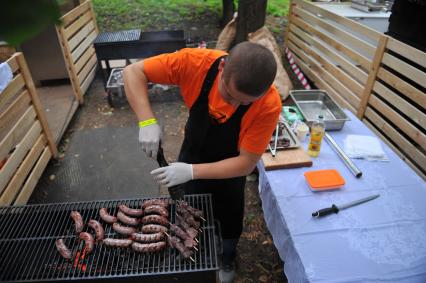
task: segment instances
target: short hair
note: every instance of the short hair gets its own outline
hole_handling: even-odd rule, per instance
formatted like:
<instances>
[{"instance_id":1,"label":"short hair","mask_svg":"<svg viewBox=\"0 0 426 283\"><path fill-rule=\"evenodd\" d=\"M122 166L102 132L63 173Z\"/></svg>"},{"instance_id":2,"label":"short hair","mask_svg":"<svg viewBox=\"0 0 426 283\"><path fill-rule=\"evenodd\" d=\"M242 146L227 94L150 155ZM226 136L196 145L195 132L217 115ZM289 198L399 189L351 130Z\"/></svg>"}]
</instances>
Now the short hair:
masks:
<instances>
[{"instance_id":1,"label":"short hair","mask_svg":"<svg viewBox=\"0 0 426 283\"><path fill-rule=\"evenodd\" d=\"M229 83L233 78L236 88L240 91L250 96L257 97L263 94L272 84L275 78L277 70L277 65L274 56L270 50L263 46L258 44L246 41L238 44L232 48L226 60L223 72L223 75L226 83Z\"/></svg>"}]
</instances>

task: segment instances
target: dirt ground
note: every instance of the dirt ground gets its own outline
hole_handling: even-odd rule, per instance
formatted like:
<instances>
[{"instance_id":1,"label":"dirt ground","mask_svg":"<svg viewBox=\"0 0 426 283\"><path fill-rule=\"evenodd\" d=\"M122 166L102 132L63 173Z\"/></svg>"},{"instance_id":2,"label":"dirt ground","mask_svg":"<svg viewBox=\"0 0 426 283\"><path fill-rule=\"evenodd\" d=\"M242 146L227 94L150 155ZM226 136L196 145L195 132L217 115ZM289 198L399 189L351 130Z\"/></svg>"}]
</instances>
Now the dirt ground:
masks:
<instances>
[{"instance_id":1,"label":"dirt ground","mask_svg":"<svg viewBox=\"0 0 426 283\"><path fill-rule=\"evenodd\" d=\"M248 282L287 282L283 270L283 263L280 259L264 221L261 203L259 198L257 176L253 173L248 179L246 187L246 194L244 224L244 230L238 246L238 267L236 283ZM59 148L62 153L66 151L74 131L106 127L128 127L136 123L135 117L127 103L120 107L113 108L109 106L103 87L102 79L99 75L92 84L85 98L85 104L78 110L62 140ZM188 113L176 88L153 87L150 91L150 99L156 116L163 128L164 138L163 145L166 157L171 161L175 161L183 138L184 127ZM216 21L210 19L210 22L196 23L187 23L186 28L191 31L192 40L197 41L203 40L208 42L215 41L220 31ZM267 18L267 25L284 30L285 19ZM283 63L296 88L300 85L289 70L288 64ZM278 44L283 48L283 34L275 34ZM60 164L61 158L56 162ZM64 156L60 152L59 157ZM134 137L137 138L137 132Z\"/></svg>"}]
</instances>

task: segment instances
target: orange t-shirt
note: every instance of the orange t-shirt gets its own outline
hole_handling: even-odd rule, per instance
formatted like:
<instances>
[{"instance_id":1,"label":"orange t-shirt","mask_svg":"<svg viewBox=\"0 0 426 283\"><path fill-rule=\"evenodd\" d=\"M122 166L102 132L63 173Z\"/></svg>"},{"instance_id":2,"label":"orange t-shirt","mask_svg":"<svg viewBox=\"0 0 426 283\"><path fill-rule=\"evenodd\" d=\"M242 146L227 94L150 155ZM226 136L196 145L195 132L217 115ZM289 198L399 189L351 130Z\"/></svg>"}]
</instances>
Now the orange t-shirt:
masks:
<instances>
[{"instance_id":1,"label":"orange t-shirt","mask_svg":"<svg viewBox=\"0 0 426 283\"><path fill-rule=\"evenodd\" d=\"M186 48L176 52L164 54L149 58L143 61L144 67L144 72L149 81L156 83L178 85L186 105L190 109L198 97L205 77L210 67L218 57L228 54L219 50L192 48ZM251 104L248 110L245 114L242 119L239 136L239 147L249 152L260 154L264 152L277 123L282 108L280 96L276 89L273 85L266 94ZM218 90L219 76L218 74L209 94L209 113L218 119L222 123L232 116L236 108L224 101Z\"/></svg>"}]
</instances>

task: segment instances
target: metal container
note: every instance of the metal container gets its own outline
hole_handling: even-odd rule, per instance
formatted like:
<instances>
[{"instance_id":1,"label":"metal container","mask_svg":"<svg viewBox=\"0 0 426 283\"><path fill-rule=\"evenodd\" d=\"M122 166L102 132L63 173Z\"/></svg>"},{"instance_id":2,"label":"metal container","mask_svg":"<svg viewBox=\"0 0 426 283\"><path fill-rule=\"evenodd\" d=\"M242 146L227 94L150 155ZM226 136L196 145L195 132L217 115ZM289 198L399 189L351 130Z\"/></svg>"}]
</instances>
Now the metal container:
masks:
<instances>
[{"instance_id":1,"label":"metal container","mask_svg":"<svg viewBox=\"0 0 426 283\"><path fill-rule=\"evenodd\" d=\"M127 99L125 94L123 76L122 74L123 68L114 68L112 70L107 83L106 90L107 88L108 100L109 104L113 107L122 106L127 103Z\"/></svg>"},{"instance_id":2,"label":"metal container","mask_svg":"<svg viewBox=\"0 0 426 283\"><path fill-rule=\"evenodd\" d=\"M323 115L326 130L339 130L343 127L345 122L350 120L343 110L325 91L321 90L297 90L293 91L290 91L290 95L294 102L298 107L304 118L309 127L313 121L317 120L319 115Z\"/></svg>"},{"instance_id":3,"label":"metal container","mask_svg":"<svg viewBox=\"0 0 426 283\"><path fill-rule=\"evenodd\" d=\"M300 142L288 125L287 123L283 121L279 121L278 123L280 128L279 133L277 137L277 144L276 148L277 150L288 149L292 149L300 147ZM275 145L275 130L270 141L270 147L273 149ZM282 141L285 139L289 141L288 145L284 146Z\"/></svg>"}]
</instances>

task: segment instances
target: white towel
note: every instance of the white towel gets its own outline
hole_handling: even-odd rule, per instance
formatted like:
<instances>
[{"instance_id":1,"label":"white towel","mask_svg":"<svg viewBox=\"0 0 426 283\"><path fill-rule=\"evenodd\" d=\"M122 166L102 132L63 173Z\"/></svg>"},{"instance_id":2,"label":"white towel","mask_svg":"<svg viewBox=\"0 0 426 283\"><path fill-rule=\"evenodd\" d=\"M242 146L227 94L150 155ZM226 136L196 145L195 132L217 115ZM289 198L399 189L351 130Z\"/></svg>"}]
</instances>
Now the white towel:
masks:
<instances>
[{"instance_id":1,"label":"white towel","mask_svg":"<svg viewBox=\"0 0 426 283\"><path fill-rule=\"evenodd\" d=\"M0 64L0 93L4 90L12 79L13 78L13 74L11 69L7 62L6 64L6 62Z\"/></svg>"},{"instance_id":2,"label":"white towel","mask_svg":"<svg viewBox=\"0 0 426 283\"><path fill-rule=\"evenodd\" d=\"M352 158L364 159L372 161L389 161L389 159L383 150L379 141L376 137L361 135L348 135L344 141L344 145L345 149L344 150L347 155Z\"/></svg>"}]
</instances>

